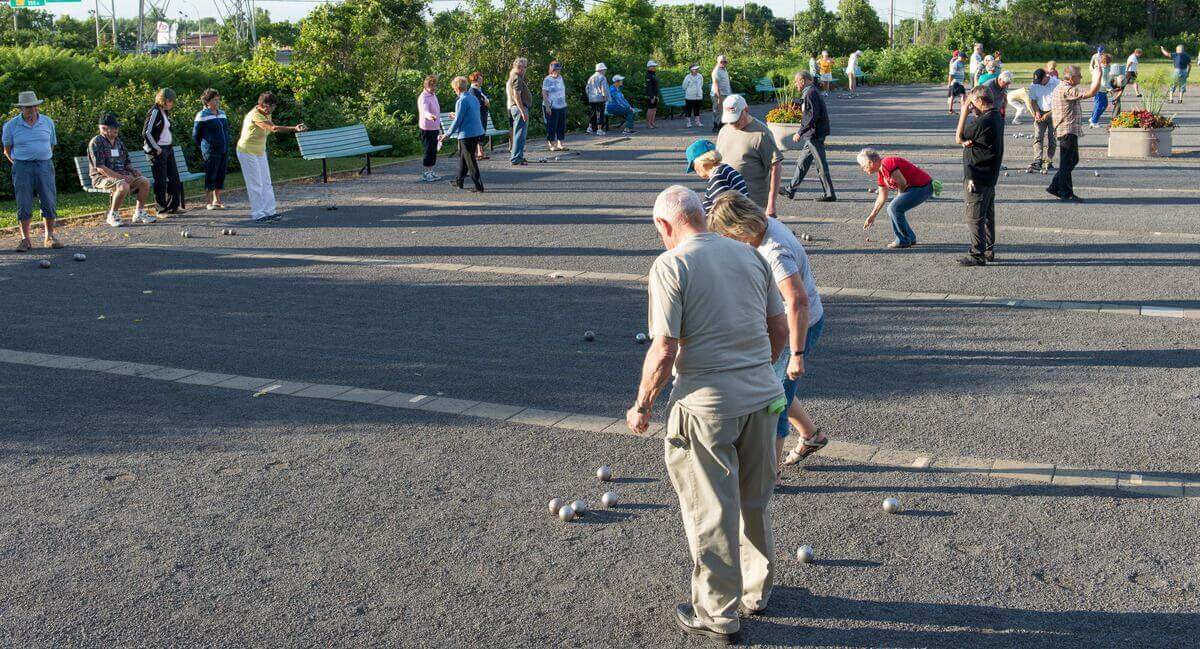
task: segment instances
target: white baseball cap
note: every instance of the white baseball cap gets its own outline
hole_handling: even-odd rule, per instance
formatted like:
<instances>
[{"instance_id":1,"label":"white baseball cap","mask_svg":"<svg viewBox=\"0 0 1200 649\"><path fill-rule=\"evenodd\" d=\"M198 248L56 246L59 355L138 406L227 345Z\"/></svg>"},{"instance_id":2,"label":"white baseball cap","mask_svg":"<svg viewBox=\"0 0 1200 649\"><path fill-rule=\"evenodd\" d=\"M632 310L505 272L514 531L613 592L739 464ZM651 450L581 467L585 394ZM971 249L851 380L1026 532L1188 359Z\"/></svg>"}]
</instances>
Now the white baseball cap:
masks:
<instances>
[{"instance_id":1,"label":"white baseball cap","mask_svg":"<svg viewBox=\"0 0 1200 649\"><path fill-rule=\"evenodd\" d=\"M626 78L622 75L616 74L618 75L614 75L612 79L614 83L623 81Z\"/></svg>"},{"instance_id":2,"label":"white baseball cap","mask_svg":"<svg viewBox=\"0 0 1200 649\"><path fill-rule=\"evenodd\" d=\"M658 67L658 63L653 60L649 60L647 63L646 67L649 68L654 67Z\"/></svg>"},{"instance_id":3,"label":"white baseball cap","mask_svg":"<svg viewBox=\"0 0 1200 649\"><path fill-rule=\"evenodd\" d=\"M746 100L740 95L734 94L726 98L723 102L722 119L722 123L727 124L737 122L747 108Z\"/></svg>"},{"instance_id":4,"label":"white baseball cap","mask_svg":"<svg viewBox=\"0 0 1200 649\"><path fill-rule=\"evenodd\" d=\"M597 72L606 71L607 69L606 65L602 62L595 64L595 71Z\"/></svg>"}]
</instances>

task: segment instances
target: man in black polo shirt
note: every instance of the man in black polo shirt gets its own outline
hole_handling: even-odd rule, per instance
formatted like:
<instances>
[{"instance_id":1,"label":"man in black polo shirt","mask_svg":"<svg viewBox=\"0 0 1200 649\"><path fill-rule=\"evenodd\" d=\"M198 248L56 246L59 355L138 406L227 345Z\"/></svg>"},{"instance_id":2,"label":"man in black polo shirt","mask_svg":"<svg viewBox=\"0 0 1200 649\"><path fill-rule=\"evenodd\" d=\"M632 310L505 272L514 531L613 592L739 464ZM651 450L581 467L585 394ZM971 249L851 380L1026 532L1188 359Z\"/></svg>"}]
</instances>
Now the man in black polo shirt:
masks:
<instances>
[{"instance_id":1,"label":"man in black polo shirt","mask_svg":"<svg viewBox=\"0 0 1200 649\"><path fill-rule=\"evenodd\" d=\"M830 134L830 125L826 106L810 72L802 71L795 74L795 86L802 94L802 121L800 130L793 136L795 142L807 141L804 149L797 161L794 176L790 184L779 192L794 201L796 190L803 181L812 165L816 162L819 179L822 187L823 195L815 200L819 202L836 202L836 195L830 175L825 147L825 138Z\"/></svg>"},{"instance_id":2,"label":"man in black polo shirt","mask_svg":"<svg viewBox=\"0 0 1200 649\"><path fill-rule=\"evenodd\" d=\"M993 249L995 238L995 188L1001 169L1004 150L1004 121L993 102L992 95L986 87L977 86L969 92L963 106L956 133L956 141L963 146L966 217L971 230L972 246L968 255L959 260L959 264L965 266L983 266L994 260Z\"/></svg>"}]
</instances>

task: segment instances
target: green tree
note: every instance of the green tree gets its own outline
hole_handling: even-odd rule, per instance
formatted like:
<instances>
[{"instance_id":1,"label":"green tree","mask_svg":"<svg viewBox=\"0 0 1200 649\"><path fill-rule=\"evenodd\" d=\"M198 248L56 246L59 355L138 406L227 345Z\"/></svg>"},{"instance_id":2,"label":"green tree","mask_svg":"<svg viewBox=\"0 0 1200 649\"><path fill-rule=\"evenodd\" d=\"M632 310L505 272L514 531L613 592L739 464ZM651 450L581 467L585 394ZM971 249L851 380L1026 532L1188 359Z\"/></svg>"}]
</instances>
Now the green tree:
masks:
<instances>
[{"instance_id":1,"label":"green tree","mask_svg":"<svg viewBox=\"0 0 1200 649\"><path fill-rule=\"evenodd\" d=\"M658 30L663 36L661 43L653 55L667 65L681 65L699 61L709 56L715 25L710 23L706 12L696 5L660 5L655 8L655 20Z\"/></svg>"},{"instance_id":2,"label":"green tree","mask_svg":"<svg viewBox=\"0 0 1200 649\"><path fill-rule=\"evenodd\" d=\"M309 90L318 95L353 95L367 83L379 83L393 79L398 71L406 67L417 67L422 58L421 46L426 29L423 16L427 0L348 0L344 3L319 6L301 22L300 33L296 41L297 64L304 70Z\"/></svg>"},{"instance_id":3,"label":"green tree","mask_svg":"<svg viewBox=\"0 0 1200 649\"><path fill-rule=\"evenodd\" d=\"M843 48L848 51L883 48L887 46L887 30L877 14L867 0L840 0L838 10L839 18L836 28L838 38Z\"/></svg>"},{"instance_id":4,"label":"green tree","mask_svg":"<svg viewBox=\"0 0 1200 649\"><path fill-rule=\"evenodd\" d=\"M985 48L996 41L996 31L992 15L971 11L962 11L952 17L947 25L946 43L948 47L968 52L972 50L974 43L985 43Z\"/></svg>"},{"instance_id":5,"label":"green tree","mask_svg":"<svg viewBox=\"0 0 1200 649\"><path fill-rule=\"evenodd\" d=\"M837 17L825 8L823 0L809 0L807 9L796 15L796 36L792 44L792 49L799 57L804 58L817 55L821 51L826 49L836 51L841 49L836 34Z\"/></svg>"}]
</instances>

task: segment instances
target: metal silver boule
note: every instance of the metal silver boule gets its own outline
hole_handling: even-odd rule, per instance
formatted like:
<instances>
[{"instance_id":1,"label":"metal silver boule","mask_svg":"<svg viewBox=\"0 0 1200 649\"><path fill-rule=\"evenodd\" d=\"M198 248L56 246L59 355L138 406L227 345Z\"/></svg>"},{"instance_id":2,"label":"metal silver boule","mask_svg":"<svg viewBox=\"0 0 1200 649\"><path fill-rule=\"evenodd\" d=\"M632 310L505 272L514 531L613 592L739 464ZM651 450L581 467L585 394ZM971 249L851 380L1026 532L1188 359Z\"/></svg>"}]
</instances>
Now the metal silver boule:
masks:
<instances>
[{"instance_id":1,"label":"metal silver boule","mask_svg":"<svg viewBox=\"0 0 1200 649\"><path fill-rule=\"evenodd\" d=\"M636 342L639 344L645 344L648 340L648 336L643 333L638 333L635 337Z\"/></svg>"},{"instance_id":2,"label":"metal silver boule","mask_svg":"<svg viewBox=\"0 0 1200 649\"><path fill-rule=\"evenodd\" d=\"M587 505L584 500L580 499L575 501L570 505L577 516L584 514L587 510Z\"/></svg>"},{"instance_id":3,"label":"metal silver boule","mask_svg":"<svg viewBox=\"0 0 1200 649\"><path fill-rule=\"evenodd\" d=\"M803 545L796 551L796 556L799 561L803 563L811 563L814 559L815 555L812 547L808 545Z\"/></svg>"},{"instance_id":4,"label":"metal silver boule","mask_svg":"<svg viewBox=\"0 0 1200 649\"><path fill-rule=\"evenodd\" d=\"M52 263L48 260L43 259L39 261L39 266L43 269L47 269L51 268Z\"/></svg>"},{"instance_id":5,"label":"metal silver boule","mask_svg":"<svg viewBox=\"0 0 1200 649\"><path fill-rule=\"evenodd\" d=\"M564 521L570 521L574 519L577 513L571 505L565 505L559 509L558 514L559 518Z\"/></svg>"},{"instance_id":6,"label":"metal silver boule","mask_svg":"<svg viewBox=\"0 0 1200 649\"><path fill-rule=\"evenodd\" d=\"M560 498L554 498L549 501L549 510L551 514L556 514L566 503Z\"/></svg>"},{"instance_id":7,"label":"metal silver boule","mask_svg":"<svg viewBox=\"0 0 1200 649\"><path fill-rule=\"evenodd\" d=\"M596 471L596 475L599 480L606 482L612 480L612 470L609 466L605 465L599 467Z\"/></svg>"},{"instance_id":8,"label":"metal silver boule","mask_svg":"<svg viewBox=\"0 0 1200 649\"><path fill-rule=\"evenodd\" d=\"M75 253L73 259L74 257L74 260L79 262L86 261L86 255L82 253Z\"/></svg>"},{"instance_id":9,"label":"metal silver boule","mask_svg":"<svg viewBox=\"0 0 1200 649\"><path fill-rule=\"evenodd\" d=\"M884 511L890 514L894 514L900 511L901 507L899 500L894 497L889 497L883 500L882 505Z\"/></svg>"},{"instance_id":10,"label":"metal silver boule","mask_svg":"<svg viewBox=\"0 0 1200 649\"><path fill-rule=\"evenodd\" d=\"M601 501L604 507L611 508L616 505L619 499L618 495L613 491L608 491L602 495Z\"/></svg>"},{"instance_id":11,"label":"metal silver boule","mask_svg":"<svg viewBox=\"0 0 1200 649\"><path fill-rule=\"evenodd\" d=\"M586 341L591 342L595 340L595 333L589 330L584 333L584 337Z\"/></svg>"}]
</instances>

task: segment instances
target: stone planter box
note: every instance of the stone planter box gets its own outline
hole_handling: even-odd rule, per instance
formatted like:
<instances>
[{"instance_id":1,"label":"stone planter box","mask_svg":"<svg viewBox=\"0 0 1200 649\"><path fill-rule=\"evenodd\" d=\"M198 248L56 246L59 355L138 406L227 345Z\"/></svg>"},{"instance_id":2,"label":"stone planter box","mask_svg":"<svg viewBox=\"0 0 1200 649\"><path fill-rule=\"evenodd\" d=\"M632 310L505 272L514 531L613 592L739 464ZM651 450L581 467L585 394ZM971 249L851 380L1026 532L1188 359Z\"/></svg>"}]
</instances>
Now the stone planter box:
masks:
<instances>
[{"instance_id":1,"label":"stone planter box","mask_svg":"<svg viewBox=\"0 0 1200 649\"><path fill-rule=\"evenodd\" d=\"M803 148L805 142L794 142L793 137L801 129L801 124L797 123L780 123L768 122L767 127L774 136L776 144L781 151L798 150Z\"/></svg>"},{"instance_id":2,"label":"stone planter box","mask_svg":"<svg viewBox=\"0 0 1200 649\"><path fill-rule=\"evenodd\" d=\"M1172 128L1166 128L1149 130L1145 129L1110 127L1107 157L1129 158L1168 157L1172 155Z\"/></svg>"}]
</instances>

